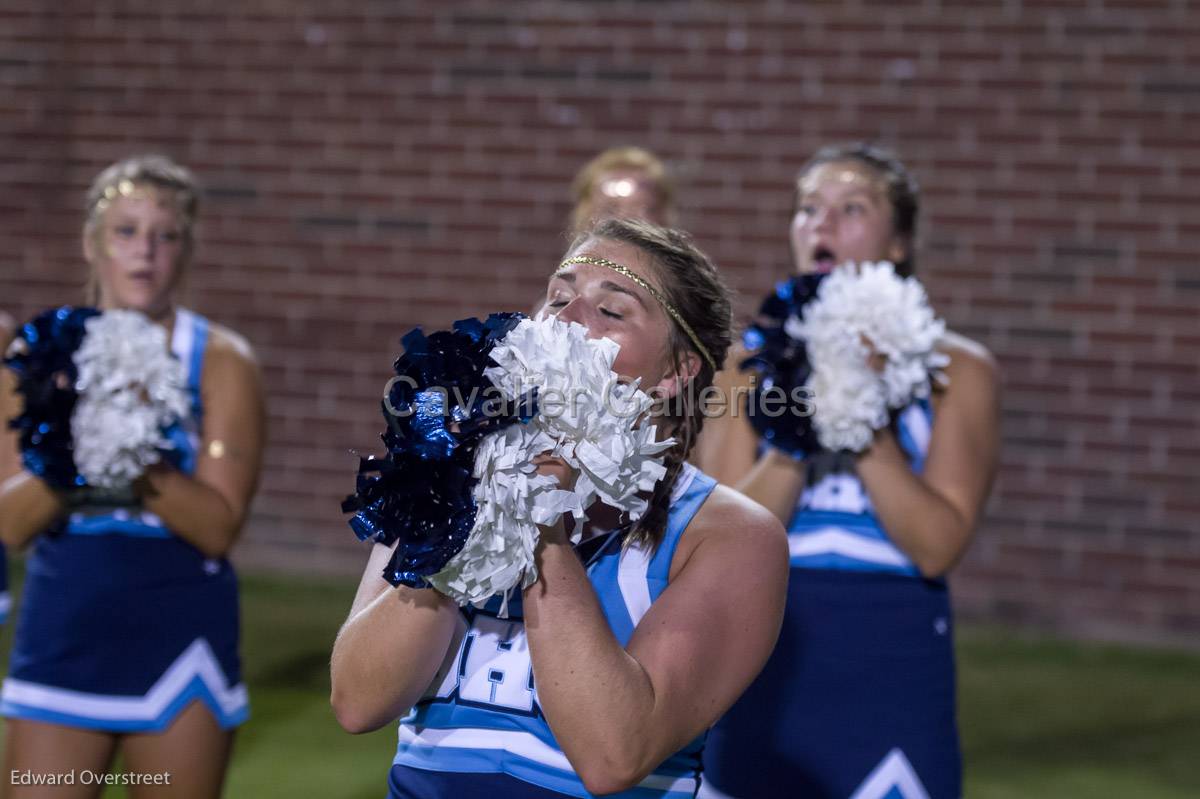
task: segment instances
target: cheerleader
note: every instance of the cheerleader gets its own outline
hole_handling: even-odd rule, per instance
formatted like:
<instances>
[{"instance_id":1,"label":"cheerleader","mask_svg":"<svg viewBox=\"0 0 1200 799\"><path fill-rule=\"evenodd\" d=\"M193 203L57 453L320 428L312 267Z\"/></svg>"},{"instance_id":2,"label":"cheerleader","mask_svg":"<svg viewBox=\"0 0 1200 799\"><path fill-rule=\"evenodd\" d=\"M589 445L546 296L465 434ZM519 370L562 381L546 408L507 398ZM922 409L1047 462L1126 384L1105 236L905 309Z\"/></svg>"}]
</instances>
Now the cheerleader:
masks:
<instances>
[{"instance_id":1,"label":"cheerleader","mask_svg":"<svg viewBox=\"0 0 1200 799\"><path fill-rule=\"evenodd\" d=\"M355 734L378 728L405 714L389 779L390 797L475 797L532 799L600 794L627 797L693 797L698 783L703 733L748 685L772 649L782 609L787 571L783 528L766 510L700 472L686 460L703 418L692 403L666 403L654 421L678 442L665 455L666 475L657 483L646 514L631 527L595 505L588 512L580 544L572 546L562 522L542 528L535 554L537 580L509 600L506 613L495 598L482 609L460 607L436 589L393 588L379 575L393 554L389 546L375 545L350 613L333 647L331 703L342 727ZM708 386L729 345L730 300L714 267L682 234L640 222L608 220L577 240L549 280L547 308L561 320L582 323L592 338L605 337L621 345L612 369L667 397L691 397ZM532 462L566 486L576 474L560 460L543 455Z\"/></svg>"},{"instance_id":2,"label":"cheerleader","mask_svg":"<svg viewBox=\"0 0 1200 799\"><path fill-rule=\"evenodd\" d=\"M585 232L598 222L608 218L640 219L659 225L674 224L675 187L673 178L662 160L644 148L625 146L610 148L600 153L579 170L571 184L571 193L574 203L570 220L571 237L575 237Z\"/></svg>"},{"instance_id":3,"label":"cheerleader","mask_svg":"<svg viewBox=\"0 0 1200 799\"><path fill-rule=\"evenodd\" d=\"M4 775L106 772L118 753L129 776L169 774L169 784L131 785L133 797L217 797L220 791L236 727L248 718L247 694L240 675L237 578L226 557L238 537L256 487L264 435L264 410L259 372L247 342L236 334L176 304L192 253L198 189L190 171L162 156L136 156L111 165L98 176L88 192L82 251L91 269L90 302L101 311L137 310L165 331L164 342L186 372L186 413L165 434L172 444L168 460L151 466L124 493L65 486L29 470L38 461L9 435L0 451L1 473L17 472L0 488L0 536L9 548L32 544L8 677L4 682L0 709L8 719L4 749ZM54 787L54 797L97 797L94 779ZM5 419L21 413L12 373L7 373L2 394ZM18 354L35 346L38 332L31 322L13 342ZM6 796L34 796L47 789L14 785ZM84 442L73 442L76 460Z\"/></svg>"},{"instance_id":4,"label":"cheerleader","mask_svg":"<svg viewBox=\"0 0 1200 799\"><path fill-rule=\"evenodd\" d=\"M0 624L4 624L7 620L11 605L11 598L8 586L7 559L4 548L0 545ZM13 336L14 326L11 316L0 310L0 353L5 352ZM4 461L0 458L0 486L10 476L4 469ZM8 436L7 431L0 429L0 443ZM0 428L4 427L3 419L0 419Z\"/></svg>"},{"instance_id":5,"label":"cheerleader","mask_svg":"<svg viewBox=\"0 0 1200 799\"><path fill-rule=\"evenodd\" d=\"M701 467L768 507L788 527L791 568L786 615L779 642L761 676L713 729L705 755L705 797L930 797L948 799L961 795L961 769L956 720L951 611L945 578L967 548L986 501L998 459L998 381L995 363L982 345L948 333L936 347L946 363L929 399L915 399L898 411L862 452L816 450L800 457L759 440L745 413L712 419L700 449ZM914 273L918 191L904 167L891 155L868 145L821 149L798 176L790 239L797 278L781 286L777 297L791 303L808 275L825 273L844 263L893 261L900 276ZM748 383L748 374L730 368L718 380L731 395Z\"/></svg>"}]
</instances>

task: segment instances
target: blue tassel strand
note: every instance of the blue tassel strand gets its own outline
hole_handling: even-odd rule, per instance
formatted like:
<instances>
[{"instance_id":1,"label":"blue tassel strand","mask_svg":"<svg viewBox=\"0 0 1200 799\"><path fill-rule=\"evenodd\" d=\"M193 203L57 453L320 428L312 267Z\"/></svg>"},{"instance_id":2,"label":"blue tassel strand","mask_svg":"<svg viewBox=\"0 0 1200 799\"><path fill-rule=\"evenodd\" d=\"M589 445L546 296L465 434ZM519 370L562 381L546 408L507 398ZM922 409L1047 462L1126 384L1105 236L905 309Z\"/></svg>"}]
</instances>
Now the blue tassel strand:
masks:
<instances>
[{"instance_id":1,"label":"blue tassel strand","mask_svg":"<svg viewBox=\"0 0 1200 799\"><path fill-rule=\"evenodd\" d=\"M17 376L17 391L23 398L23 412L8 423L18 434L24 468L56 488L65 489L84 486L85 482L74 464L71 418L78 396L75 387L78 372L72 358L86 335L85 321L100 314L97 309L62 306L42 313L21 327L3 362Z\"/></svg>"},{"instance_id":2,"label":"blue tassel strand","mask_svg":"<svg viewBox=\"0 0 1200 799\"><path fill-rule=\"evenodd\" d=\"M390 383L382 406L387 428L381 437L388 453L381 457L371 456L360 460L355 492L342 503L343 512L355 513L348 523L360 539L389 545L400 541L383 575L392 585L427 587L425 578L440 571L465 544L477 511L472 494L476 481L472 476L476 448L482 436L511 424L528 422L537 412L536 389L514 401L508 401L482 372L492 364L488 353L526 316L517 313L491 314L486 320L470 319L457 321L451 330L425 335L418 327L402 337L404 352L394 363L395 378Z\"/></svg>"},{"instance_id":3,"label":"blue tassel strand","mask_svg":"<svg viewBox=\"0 0 1200 799\"><path fill-rule=\"evenodd\" d=\"M801 318L804 305L815 298L823 274L795 276L778 284L762 304L755 321L743 334L743 344L752 354L741 362L740 367L758 375L757 385L747 395L747 413L752 426L765 443L800 459L821 449L809 415L793 401L793 392L806 384L812 372L804 341L792 337L784 327L791 316ZM779 397L788 397L787 405L781 405Z\"/></svg>"}]
</instances>

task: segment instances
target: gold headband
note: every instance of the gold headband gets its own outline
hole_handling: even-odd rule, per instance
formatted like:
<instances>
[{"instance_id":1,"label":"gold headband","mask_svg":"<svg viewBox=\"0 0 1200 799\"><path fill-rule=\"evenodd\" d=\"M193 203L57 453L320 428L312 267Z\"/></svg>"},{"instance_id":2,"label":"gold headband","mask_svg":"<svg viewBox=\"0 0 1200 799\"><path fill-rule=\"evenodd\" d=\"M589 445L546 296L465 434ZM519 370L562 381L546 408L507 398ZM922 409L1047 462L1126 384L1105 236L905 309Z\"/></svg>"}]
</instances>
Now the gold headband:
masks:
<instances>
[{"instance_id":1,"label":"gold headband","mask_svg":"<svg viewBox=\"0 0 1200 799\"><path fill-rule=\"evenodd\" d=\"M557 276L566 267L573 264L586 264L606 267L631 280L647 291L680 327L715 372L719 370L718 365L690 326L676 309L661 293L633 271L622 265L604 258L589 256L574 256L561 262L553 275Z\"/></svg>"},{"instance_id":2,"label":"gold headband","mask_svg":"<svg viewBox=\"0 0 1200 799\"><path fill-rule=\"evenodd\" d=\"M151 196L151 192L158 192L161 197L163 189L152 184L148 185L139 184L128 178L122 178L117 181L106 186L93 204L94 213L101 214L120 196L136 199L145 199ZM186 224L190 224L191 219L185 215L179 207L177 190L171 199L175 210Z\"/></svg>"}]
</instances>

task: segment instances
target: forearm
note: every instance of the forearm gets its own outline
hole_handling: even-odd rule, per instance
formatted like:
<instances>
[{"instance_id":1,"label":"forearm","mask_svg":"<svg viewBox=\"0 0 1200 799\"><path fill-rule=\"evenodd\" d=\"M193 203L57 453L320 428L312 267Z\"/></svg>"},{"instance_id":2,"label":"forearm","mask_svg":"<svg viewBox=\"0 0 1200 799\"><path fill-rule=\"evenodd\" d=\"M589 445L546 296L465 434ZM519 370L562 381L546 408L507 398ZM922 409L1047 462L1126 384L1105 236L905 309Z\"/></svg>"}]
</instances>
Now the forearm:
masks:
<instances>
[{"instance_id":1,"label":"forearm","mask_svg":"<svg viewBox=\"0 0 1200 799\"><path fill-rule=\"evenodd\" d=\"M24 547L30 540L46 530L67 511L61 496L42 480L23 470L0 484L0 539L7 548L18 549Z\"/></svg>"},{"instance_id":2,"label":"forearm","mask_svg":"<svg viewBox=\"0 0 1200 799\"><path fill-rule=\"evenodd\" d=\"M751 499L764 506L786 527L794 514L796 506L805 484L804 464L774 448L768 447L744 479L733 487Z\"/></svg>"},{"instance_id":3,"label":"forearm","mask_svg":"<svg viewBox=\"0 0 1200 799\"><path fill-rule=\"evenodd\" d=\"M331 660L331 704L341 727L352 733L369 732L397 718L418 701L435 677L449 650L460 614L451 599L433 590L416 590L405 587L393 589L389 586L349 619L338 634Z\"/></svg>"},{"instance_id":4,"label":"forearm","mask_svg":"<svg viewBox=\"0 0 1200 799\"><path fill-rule=\"evenodd\" d=\"M693 452L692 460L701 470L721 483L732 487L738 485L752 470L758 457L756 449L758 439L746 419L744 409L728 408L722 415L706 421Z\"/></svg>"},{"instance_id":5,"label":"forearm","mask_svg":"<svg viewBox=\"0 0 1200 799\"><path fill-rule=\"evenodd\" d=\"M547 543L545 534L537 555L539 579L523 593L524 615L539 703L564 753L592 792L606 793L637 782L661 761L652 737L655 692L651 681L639 662L624 650L610 629L584 569L572 549L565 542Z\"/></svg>"},{"instance_id":6,"label":"forearm","mask_svg":"<svg viewBox=\"0 0 1200 799\"><path fill-rule=\"evenodd\" d=\"M925 577L941 577L959 560L970 540L972 525L947 499L930 487L913 471L891 434L880 434L870 450L858 460L857 470L881 524L895 544L907 554Z\"/></svg>"},{"instance_id":7,"label":"forearm","mask_svg":"<svg viewBox=\"0 0 1200 799\"><path fill-rule=\"evenodd\" d=\"M237 537L243 521L240 514L234 512L223 495L211 487L172 468L160 466L149 468L136 485L144 509L158 516L175 535L191 544L208 557L223 557L228 553Z\"/></svg>"}]
</instances>

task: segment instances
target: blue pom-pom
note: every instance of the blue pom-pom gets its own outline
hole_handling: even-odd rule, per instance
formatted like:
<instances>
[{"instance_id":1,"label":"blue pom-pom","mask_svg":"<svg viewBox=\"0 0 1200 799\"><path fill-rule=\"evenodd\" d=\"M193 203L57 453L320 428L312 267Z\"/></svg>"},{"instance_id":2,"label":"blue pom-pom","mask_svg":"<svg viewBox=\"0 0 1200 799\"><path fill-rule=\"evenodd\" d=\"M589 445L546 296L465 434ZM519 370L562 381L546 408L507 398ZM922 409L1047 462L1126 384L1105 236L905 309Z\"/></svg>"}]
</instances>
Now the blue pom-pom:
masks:
<instances>
[{"instance_id":1,"label":"blue pom-pom","mask_svg":"<svg viewBox=\"0 0 1200 799\"><path fill-rule=\"evenodd\" d=\"M56 488L71 488L85 485L74 464L71 418L78 397L75 387L78 372L72 358L86 335L85 321L101 313L93 308L62 307L43 312L20 328L3 362L17 376L17 392L22 396L23 412L9 422L9 427L17 430L24 468Z\"/></svg>"},{"instance_id":2,"label":"blue pom-pom","mask_svg":"<svg viewBox=\"0 0 1200 799\"><path fill-rule=\"evenodd\" d=\"M494 314L482 321L475 318L457 321L451 330L425 335L418 327L402 337L404 352L394 363L395 378L390 381L382 406L387 429L382 435L387 455L361 459L355 493L344 500L342 510L355 513L349 524L359 538L387 545L400 541L383 575L392 585L427 586L425 578L440 571L462 548L474 523L476 508L472 494L476 482L472 475L477 444L484 435L510 424L527 422L537 411L536 390L514 401L508 400L483 374L495 345L526 316L519 313Z\"/></svg>"},{"instance_id":3,"label":"blue pom-pom","mask_svg":"<svg viewBox=\"0 0 1200 799\"><path fill-rule=\"evenodd\" d=\"M798 398L798 392L808 381L812 371L804 341L791 336L785 328L789 317L801 317L804 306L815 297L824 274L798 275L778 284L762 304L755 321L743 334L743 345L752 353L739 365L758 376L757 385L747 394L747 412L751 425L765 442L797 458L803 458L821 448L812 424L811 415Z\"/></svg>"}]
</instances>

